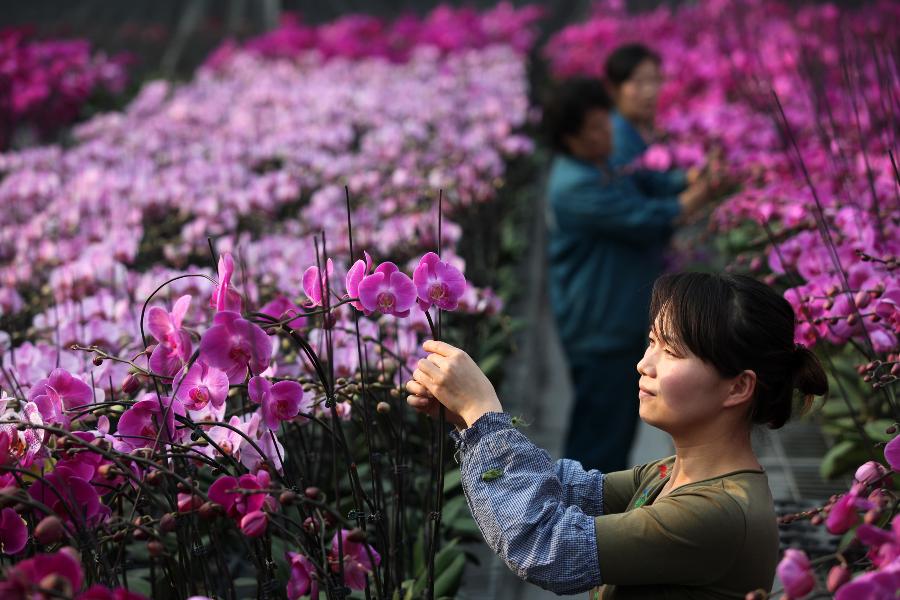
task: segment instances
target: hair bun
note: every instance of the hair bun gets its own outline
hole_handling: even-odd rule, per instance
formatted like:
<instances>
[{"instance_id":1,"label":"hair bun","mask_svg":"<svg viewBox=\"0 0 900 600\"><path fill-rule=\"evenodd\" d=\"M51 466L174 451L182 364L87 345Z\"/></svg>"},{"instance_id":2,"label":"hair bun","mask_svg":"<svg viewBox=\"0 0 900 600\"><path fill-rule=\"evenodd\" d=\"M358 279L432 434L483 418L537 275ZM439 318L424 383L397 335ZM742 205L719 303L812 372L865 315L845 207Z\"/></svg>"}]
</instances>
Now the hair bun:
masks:
<instances>
[{"instance_id":1,"label":"hair bun","mask_svg":"<svg viewBox=\"0 0 900 600\"><path fill-rule=\"evenodd\" d=\"M824 395L828 390L828 383L826 374L817 356L806 347L800 344L795 344L793 353L794 373L794 388L799 390L804 397Z\"/></svg>"}]
</instances>

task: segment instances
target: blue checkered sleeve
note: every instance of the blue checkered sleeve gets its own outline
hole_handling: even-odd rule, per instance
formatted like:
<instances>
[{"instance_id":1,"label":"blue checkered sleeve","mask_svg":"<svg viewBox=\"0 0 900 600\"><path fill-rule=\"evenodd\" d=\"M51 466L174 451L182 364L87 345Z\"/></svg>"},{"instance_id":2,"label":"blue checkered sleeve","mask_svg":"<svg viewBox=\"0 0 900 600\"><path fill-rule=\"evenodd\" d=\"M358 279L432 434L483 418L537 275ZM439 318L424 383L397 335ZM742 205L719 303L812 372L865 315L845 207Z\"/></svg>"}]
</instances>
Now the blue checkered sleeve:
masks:
<instances>
[{"instance_id":1,"label":"blue checkered sleeve","mask_svg":"<svg viewBox=\"0 0 900 600\"><path fill-rule=\"evenodd\" d=\"M456 442L464 492L469 507L487 543L519 577L558 594L574 594L590 590L601 583L594 522L577 503L582 501L593 510L602 505L602 476L573 469L573 465L553 465L547 452L538 448L512 426L510 415L503 413L486 413L466 430L450 433ZM559 477L560 470L574 488L566 489ZM596 490L597 499L589 492L589 488Z\"/></svg>"},{"instance_id":2,"label":"blue checkered sleeve","mask_svg":"<svg viewBox=\"0 0 900 600\"><path fill-rule=\"evenodd\" d=\"M570 459L560 459L555 463L556 474L562 486L562 496L561 501L567 506L577 506L586 514L590 516L599 516L603 514L603 474L598 470L585 471L580 462Z\"/></svg>"}]
</instances>

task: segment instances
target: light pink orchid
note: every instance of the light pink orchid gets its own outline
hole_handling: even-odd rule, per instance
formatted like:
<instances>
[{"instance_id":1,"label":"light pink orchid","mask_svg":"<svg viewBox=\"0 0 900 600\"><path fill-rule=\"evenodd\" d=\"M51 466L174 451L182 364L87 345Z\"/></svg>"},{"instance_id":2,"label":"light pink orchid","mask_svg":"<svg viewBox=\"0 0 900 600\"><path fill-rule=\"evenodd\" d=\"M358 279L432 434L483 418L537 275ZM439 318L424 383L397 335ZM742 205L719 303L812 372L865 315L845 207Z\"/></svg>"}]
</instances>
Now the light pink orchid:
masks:
<instances>
[{"instance_id":1,"label":"light pink orchid","mask_svg":"<svg viewBox=\"0 0 900 600\"><path fill-rule=\"evenodd\" d=\"M189 307L191 299L191 295L184 295L176 301L171 312L167 312L163 308L155 306L150 308L147 313L147 326L149 331L159 342L154 349L150 358L150 367L154 372L169 376L175 375L185 362L189 360L192 350L192 343L190 335L182 326L184 317Z\"/></svg>"},{"instance_id":2,"label":"light pink orchid","mask_svg":"<svg viewBox=\"0 0 900 600\"><path fill-rule=\"evenodd\" d=\"M309 299L308 306L322 306L327 298L334 268L333 261L329 258L326 262L326 268L324 273L316 266L310 266L304 273L302 280L302 284L304 292Z\"/></svg>"},{"instance_id":3,"label":"light pink orchid","mask_svg":"<svg viewBox=\"0 0 900 600\"><path fill-rule=\"evenodd\" d=\"M220 255L218 263L218 282L213 292L209 305L217 311L232 311L240 314L242 307L242 302L240 294L231 286L231 281L234 271L234 261L231 253L225 252Z\"/></svg>"}]
</instances>

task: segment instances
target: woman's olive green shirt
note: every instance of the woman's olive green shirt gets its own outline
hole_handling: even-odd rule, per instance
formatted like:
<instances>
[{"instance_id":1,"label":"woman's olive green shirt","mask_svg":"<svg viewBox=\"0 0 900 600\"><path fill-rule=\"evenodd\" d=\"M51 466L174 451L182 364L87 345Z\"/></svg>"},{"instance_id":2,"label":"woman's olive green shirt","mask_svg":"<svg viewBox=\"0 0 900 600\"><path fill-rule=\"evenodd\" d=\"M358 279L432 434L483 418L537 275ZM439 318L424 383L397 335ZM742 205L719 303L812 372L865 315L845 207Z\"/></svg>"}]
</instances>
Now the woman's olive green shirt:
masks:
<instances>
[{"instance_id":1,"label":"woman's olive green shirt","mask_svg":"<svg viewBox=\"0 0 900 600\"><path fill-rule=\"evenodd\" d=\"M604 585L591 592L590 600L679 599L743 599L749 591L757 589L769 590L774 580L779 544L775 512L766 474L756 470L740 470L678 487L661 498L657 497L668 480L675 456L627 470L605 474L603 482L603 515L594 518L600 572Z\"/></svg>"}]
</instances>

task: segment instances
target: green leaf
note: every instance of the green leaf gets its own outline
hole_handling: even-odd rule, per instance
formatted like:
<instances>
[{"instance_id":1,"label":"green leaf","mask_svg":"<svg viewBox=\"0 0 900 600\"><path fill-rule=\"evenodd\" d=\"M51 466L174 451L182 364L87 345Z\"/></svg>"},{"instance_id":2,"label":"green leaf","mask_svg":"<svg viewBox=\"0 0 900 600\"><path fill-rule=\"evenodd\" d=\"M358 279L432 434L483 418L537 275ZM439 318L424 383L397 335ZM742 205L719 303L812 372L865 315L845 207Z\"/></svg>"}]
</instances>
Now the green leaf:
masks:
<instances>
[{"instance_id":1,"label":"green leaf","mask_svg":"<svg viewBox=\"0 0 900 600\"><path fill-rule=\"evenodd\" d=\"M465 558L461 550L455 547L459 540L455 539L435 554L435 586L437 590L437 580L440 574L446 570L458 557ZM427 564L417 579L412 589L412 597L419 597L425 589L428 583L428 579Z\"/></svg>"},{"instance_id":2,"label":"green leaf","mask_svg":"<svg viewBox=\"0 0 900 600\"><path fill-rule=\"evenodd\" d=\"M829 449L823 458L820 467L820 473L823 479L832 479L857 467L867 459L867 453L860 443L849 440L844 440Z\"/></svg>"},{"instance_id":3,"label":"green leaf","mask_svg":"<svg viewBox=\"0 0 900 600\"><path fill-rule=\"evenodd\" d=\"M894 421L887 419L879 419L877 420L865 423L864 428L867 434L876 442L889 442L894 436L885 432L888 428L894 425Z\"/></svg>"},{"instance_id":4,"label":"green leaf","mask_svg":"<svg viewBox=\"0 0 900 600\"><path fill-rule=\"evenodd\" d=\"M447 568L443 570L436 578L435 583L434 595L437 597L455 595L460 583L464 570L466 561L464 556L461 552Z\"/></svg>"},{"instance_id":5,"label":"green leaf","mask_svg":"<svg viewBox=\"0 0 900 600\"><path fill-rule=\"evenodd\" d=\"M461 473L458 468L453 470L446 472L444 478L444 485L443 490L444 494L448 494L458 488L461 488Z\"/></svg>"}]
</instances>

